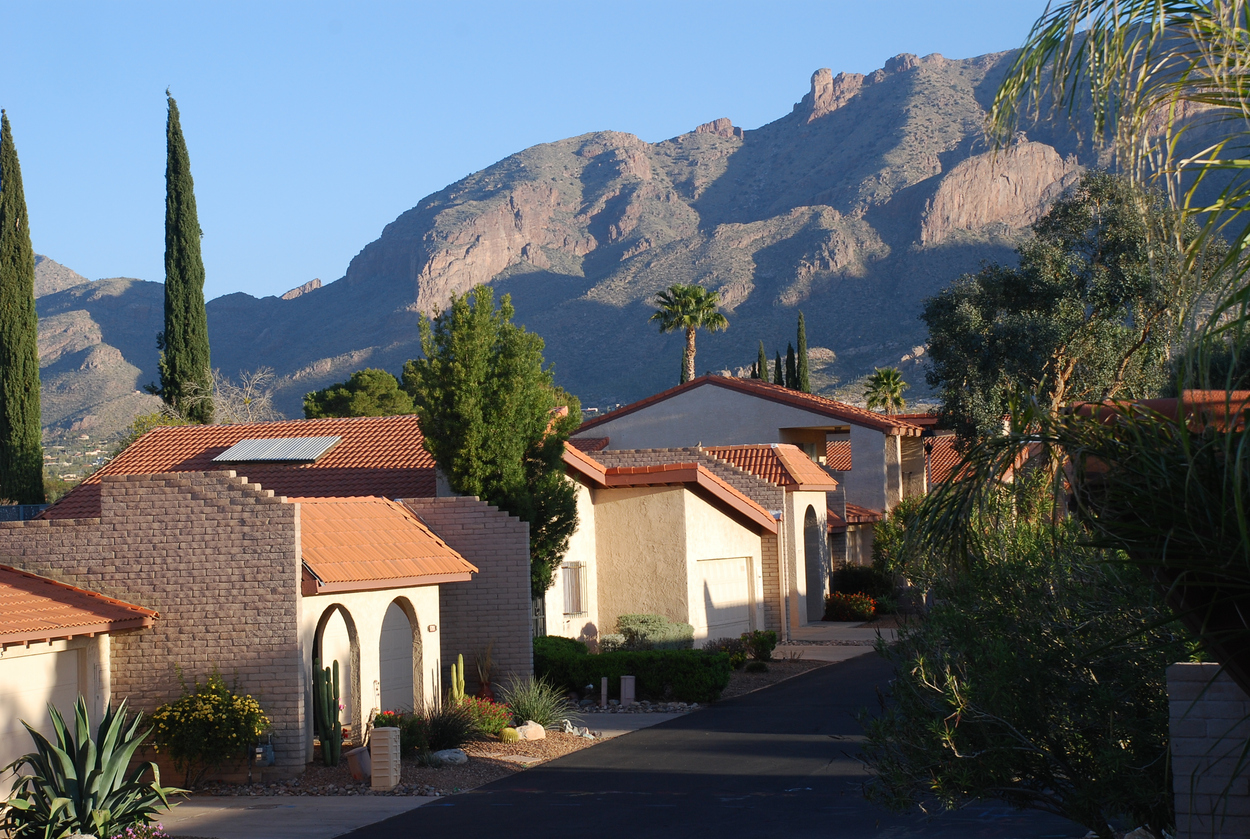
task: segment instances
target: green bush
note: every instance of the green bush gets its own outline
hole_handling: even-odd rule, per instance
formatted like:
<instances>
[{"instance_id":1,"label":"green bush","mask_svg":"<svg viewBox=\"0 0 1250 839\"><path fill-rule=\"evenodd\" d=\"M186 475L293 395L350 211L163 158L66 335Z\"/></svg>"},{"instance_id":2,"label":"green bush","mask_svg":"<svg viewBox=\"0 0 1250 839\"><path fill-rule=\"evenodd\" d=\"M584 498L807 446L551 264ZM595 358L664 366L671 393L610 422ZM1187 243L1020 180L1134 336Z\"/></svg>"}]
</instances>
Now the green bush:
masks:
<instances>
[{"instance_id":1,"label":"green bush","mask_svg":"<svg viewBox=\"0 0 1250 839\"><path fill-rule=\"evenodd\" d=\"M576 714L567 699L565 690L548 679L541 676L512 681L503 691L503 697L517 723L522 724L529 721L536 722L545 728L555 725L563 719L576 719Z\"/></svg>"},{"instance_id":2,"label":"green bush","mask_svg":"<svg viewBox=\"0 0 1250 839\"><path fill-rule=\"evenodd\" d=\"M554 685L579 689L585 684L577 682L577 661L587 655L588 649L584 643L571 639L554 636L536 637L533 642L535 674L544 677Z\"/></svg>"},{"instance_id":3,"label":"green bush","mask_svg":"<svg viewBox=\"0 0 1250 839\"><path fill-rule=\"evenodd\" d=\"M620 615L617 620L617 632L625 638L621 649L630 650L688 650L693 648L693 627L689 624L671 622L663 616L655 614Z\"/></svg>"},{"instance_id":4,"label":"green bush","mask_svg":"<svg viewBox=\"0 0 1250 839\"><path fill-rule=\"evenodd\" d=\"M893 576L872 566L843 565L834 572L831 578L831 592L850 594L863 593L877 601L894 596L895 588Z\"/></svg>"},{"instance_id":5,"label":"green bush","mask_svg":"<svg viewBox=\"0 0 1250 839\"><path fill-rule=\"evenodd\" d=\"M768 672L768 665L764 661L754 660L747 663L744 668L745 672L756 673Z\"/></svg>"},{"instance_id":6,"label":"green bush","mask_svg":"<svg viewBox=\"0 0 1250 839\"><path fill-rule=\"evenodd\" d=\"M846 594L839 592L834 592L826 599L825 610L823 621L865 621L870 620L874 617L876 610L876 602L866 594L861 592Z\"/></svg>"},{"instance_id":7,"label":"green bush","mask_svg":"<svg viewBox=\"0 0 1250 839\"><path fill-rule=\"evenodd\" d=\"M232 758L242 758L268 727L269 721L256 700L249 695L241 696L226 684L220 673L214 670L203 684L196 680L189 687L179 670L178 676L182 684L183 695L176 701L160 706L152 716L154 745L158 752L166 752L172 757L175 767L184 772L184 783L192 787L205 773Z\"/></svg>"},{"instance_id":8,"label":"green bush","mask_svg":"<svg viewBox=\"0 0 1250 839\"><path fill-rule=\"evenodd\" d=\"M161 786L158 767L152 763L140 763L127 776L126 768L147 732L140 732L141 714L128 722L125 699L115 710L109 708L99 725L94 742L91 738L85 701L80 697L75 706L74 729L69 729L56 707L48 706L56 737L54 743L25 723L36 749L3 769L18 775L9 800L0 800L0 832L15 839L61 837L76 833L107 836L147 824L158 811L170 809L169 795L184 791ZM141 780L150 770L154 778L150 783Z\"/></svg>"},{"instance_id":9,"label":"green bush","mask_svg":"<svg viewBox=\"0 0 1250 839\"><path fill-rule=\"evenodd\" d=\"M473 697L466 697L462 703L472 717L477 730L486 735L497 736L502 729L512 724L514 715L512 709L506 704L497 703L485 698Z\"/></svg>"},{"instance_id":10,"label":"green bush","mask_svg":"<svg viewBox=\"0 0 1250 839\"><path fill-rule=\"evenodd\" d=\"M725 638L708 639L702 647L703 651L714 653L724 653L728 655L732 666L735 670L742 668L746 662L748 654L747 643L743 638Z\"/></svg>"},{"instance_id":11,"label":"green bush","mask_svg":"<svg viewBox=\"0 0 1250 839\"><path fill-rule=\"evenodd\" d=\"M751 658L758 661L768 661L772 659L772 653L778 642L777 633L771 630L755 630L748 633L744 633L741 637Z\"/></svg>"}]
</instances>

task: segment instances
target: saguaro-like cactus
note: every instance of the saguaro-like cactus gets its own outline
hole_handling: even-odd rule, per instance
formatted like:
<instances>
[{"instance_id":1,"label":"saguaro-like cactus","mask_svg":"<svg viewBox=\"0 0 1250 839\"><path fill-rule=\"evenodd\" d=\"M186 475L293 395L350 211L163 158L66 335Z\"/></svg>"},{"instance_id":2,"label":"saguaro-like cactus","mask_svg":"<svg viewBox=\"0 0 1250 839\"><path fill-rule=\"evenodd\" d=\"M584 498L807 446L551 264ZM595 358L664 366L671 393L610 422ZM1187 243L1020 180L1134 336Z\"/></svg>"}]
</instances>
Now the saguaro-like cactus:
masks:
<instances>
[{"instance_id":1,"label":"saguaro-like cactus","mask_svg":"<svg viewBox=\"0 0 1250 839\"><path fill-rule=\"evenodd\" d=\"M332 667L323 668L317 658L314 662L314 671L317 726L322 745L322 756L326 765L333 767L338 765L341 753L342 733L340 718L339 666L337 660L332 662Z\"/></svg>"},{"instance_id":2,"label":"saguaro-like cactus","mask_svg":"<svg viewBox=\"0 0 1250 839\"><path fill-rule=\"evenodd\" d=\"M454 704L462 703L465 699L465 666L462 654L457 656L457 662L451 666L451 672L450 700Z\"/></svg>"}]
</instances>

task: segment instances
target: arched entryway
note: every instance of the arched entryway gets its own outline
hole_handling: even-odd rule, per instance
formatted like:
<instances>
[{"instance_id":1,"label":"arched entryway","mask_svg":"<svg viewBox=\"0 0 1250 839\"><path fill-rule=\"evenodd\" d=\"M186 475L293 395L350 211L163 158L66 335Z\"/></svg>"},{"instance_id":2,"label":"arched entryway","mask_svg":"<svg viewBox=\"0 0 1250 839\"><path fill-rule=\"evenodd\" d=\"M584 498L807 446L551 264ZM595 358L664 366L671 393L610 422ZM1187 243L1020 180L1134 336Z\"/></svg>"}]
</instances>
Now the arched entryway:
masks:
<instances>
[{"instance_id":1,"label":"arched entryway","mask_svg":"<svg viewBox=\"0 0 1250 839\"><path fill-rule=\"evenodd\" d=\"M360 671L360 645L355 623L349 611L340 604L334 604L326 608L319 620L315 637L312 657L314 662L319 661L322 668L331 667L335 660L339 665L340 703L343 707L340 713L341 724L351 726L354 739L363 732L362 721L361 696L359 677Z\"/></svg>"},{"instance_id":2,"label":"arched entryway","mask_svg":"<svg viewBox=\"0 0 1250 839\"><path fill-rule=\"evenodd\" d=\"M825 541L819 519L813 506L808 506L804 516L804 559L806 574L807 606L806 610L808 622L821 620L824 613L824 604L830 573L827 558L827 551L823 549Z\"/></svg>"},{"instance_id":3,"label":"arched entryway","mask_svg":"<svg viewBox=\"0 0 1250 839\"><path fill-rule=\"evenodd\" d=\"M390 603L383 619L379 641L379 700L381 709L410 711L420 705L422 696L421 667L422 658L420 625L413 607L408 599L400 597Z\"/></svg>"}]
</instances>

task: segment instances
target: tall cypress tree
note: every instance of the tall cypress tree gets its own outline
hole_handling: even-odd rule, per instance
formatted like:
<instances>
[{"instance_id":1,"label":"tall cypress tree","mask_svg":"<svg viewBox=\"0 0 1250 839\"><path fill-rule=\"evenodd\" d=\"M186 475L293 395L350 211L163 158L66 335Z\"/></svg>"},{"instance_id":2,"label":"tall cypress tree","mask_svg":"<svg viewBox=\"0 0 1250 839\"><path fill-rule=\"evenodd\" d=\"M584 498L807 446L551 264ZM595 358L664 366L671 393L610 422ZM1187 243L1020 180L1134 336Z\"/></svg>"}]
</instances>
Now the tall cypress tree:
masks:
<instances>
[{"instance_id":1,"label":"tall cypress tree","mask_svg":"<svg viewBox=\"0 0 1250 839\"><path fill-rule=\"evenodd\" d=\"M176 103L167 90L168 104L167 139L167 171L164 332L158 338L158 348L162 350L160 362L161 383L159 392L162 399L189 421L208 424L213 420L212 389L207 322L203 290L205 275L201 254L201 229L199 224L189 160Z\"/></svg>"},{"instance_id":2,"label":"tall cypress tree","mask_svg":"<svg viewBox=\"0 0 1250 839\"><path fill-rule=\"evenodd\" d=\"M808 359L807 343L803 313L800 311L798 317L797 339L798 347L797 351L796 382L796 387L800 392L811 393Z\"/></svg>"},{"instance_id":3,"label":"tall cypress tree","mask_svg":"<svg viewBox=\"0 0 1250 839\"><path fill-rule=\"evenodd\" d=\"M776 354L773 378L773 383L777 385L784 385L782 360L779 351Z\"/></svg>"},{"instance_id":4,"label":"tall cypress tree","mask_svg":"<svg viewBox=\"0 0 1250 839\"><path fill-rule=\"evenodd\" d=\"M785 375L785 387L792 389L797 389L797 366L795 352L793 344L788 344L788 349L786 358Z\"/></svg>"},{"instance_id":5,"label":"tall cypress tree","mask_svg":"<svg viewBox=\"0 0 1250 839\"><path fill-rule=\"evenodd\" d=\"M19 163L7 114L0 110L0 495L16 503L39 504L45 501L41 436L40 383L37 344L37 319L34 295L34 256Z\"/></svg>"},{"instance_id":6,"label":"tall cypress tree","mask_svg":"<svg viewBox=\"0 0 1250 839\"><path fill-rule=\"evenodd\" d=\"M759 341L757 367L759 373L758 378L768 381L768 364L764 348L763 342Z\"/></svg>"}]
</instances>

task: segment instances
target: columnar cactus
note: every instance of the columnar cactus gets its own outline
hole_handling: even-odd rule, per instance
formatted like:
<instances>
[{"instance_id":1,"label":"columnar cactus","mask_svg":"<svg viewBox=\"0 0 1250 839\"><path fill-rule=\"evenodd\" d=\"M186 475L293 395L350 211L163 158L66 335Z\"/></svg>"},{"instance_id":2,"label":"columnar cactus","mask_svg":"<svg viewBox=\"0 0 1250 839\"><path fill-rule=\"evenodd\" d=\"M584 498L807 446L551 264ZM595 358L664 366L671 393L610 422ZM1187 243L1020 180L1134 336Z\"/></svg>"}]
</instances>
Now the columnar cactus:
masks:
<instances>
[{"instance_id":1,"label":"columnar cactus","mask_svg":"<svg viewBox=\"0 0 1250 839\"><path fill-rule=\"evenodd\" d=\"M457 662L451 666L451 676L450 699L453 704L462 703L465 699L465 666L462 654L457 656Z\"/></svg>"},{"instance_id":2,"label":"columnar cactus","mask_svg":"<svg viewBox=\"0 0 1250 839\"><path fill-rule=\"evenodd\" d=\"M332 666L322 669L320 659L314 659L314 666L316 722L322 745L322 754L325 764L332 767L337 766L340 758L342 741L342 730L340 718L339 666L337 660L333 661Z\"/></svg>"}]
</instances>

